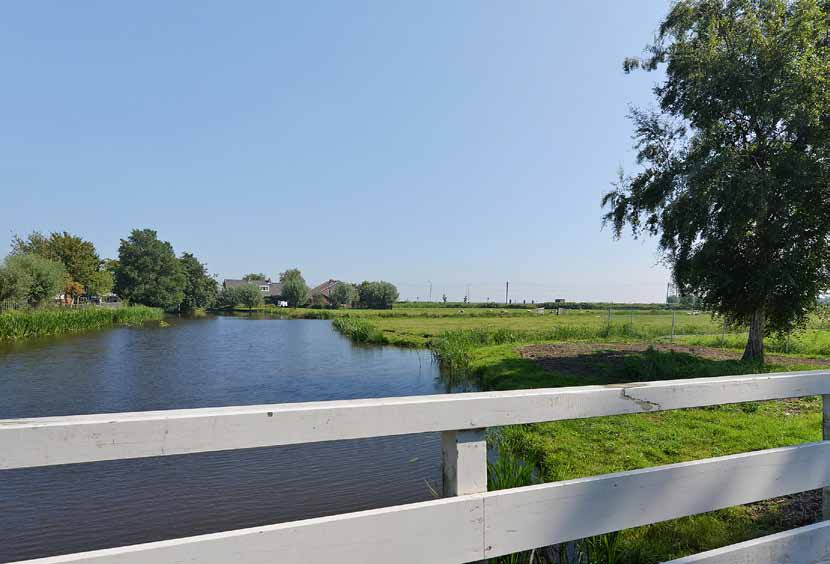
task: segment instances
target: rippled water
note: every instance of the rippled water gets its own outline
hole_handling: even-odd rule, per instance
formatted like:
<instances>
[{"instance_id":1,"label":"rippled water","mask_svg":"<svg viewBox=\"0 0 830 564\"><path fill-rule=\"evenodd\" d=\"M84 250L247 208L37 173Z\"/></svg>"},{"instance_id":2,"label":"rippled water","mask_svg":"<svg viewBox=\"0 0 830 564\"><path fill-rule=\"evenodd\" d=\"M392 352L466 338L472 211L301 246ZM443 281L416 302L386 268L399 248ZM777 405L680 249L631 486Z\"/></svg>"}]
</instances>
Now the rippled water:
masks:
<instances>
[{"instance_id":1,"label":"rippled water","mask_svg":"<svg viewBox=\"0 0 830 564\"><path fill-rule=\"evenodd\" d=\"M0 471L0 562L173 538L429 499L428 481L440 489L440 441L435 433L407 436L17 470ZM289 402L442 393L437 370L426 352L376 347L356 347L332 330L330 322L213 317L193 320L174 320L171 327L121 328L81 335L0 346L0 419L75 414Z\"/></svg>"}]
</instances>

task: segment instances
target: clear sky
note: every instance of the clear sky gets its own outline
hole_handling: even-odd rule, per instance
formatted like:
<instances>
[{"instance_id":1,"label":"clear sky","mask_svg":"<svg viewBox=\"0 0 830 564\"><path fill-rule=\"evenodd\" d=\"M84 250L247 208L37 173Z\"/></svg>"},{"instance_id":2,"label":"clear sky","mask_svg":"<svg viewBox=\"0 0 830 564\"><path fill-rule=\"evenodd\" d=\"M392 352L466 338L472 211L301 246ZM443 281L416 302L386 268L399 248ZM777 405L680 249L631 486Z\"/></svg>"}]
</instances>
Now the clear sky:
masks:
<instances>
[{"instance_id":1,"label":"clear sky","mask_svg":"<svg viewBox=\"0 0 830 564\"><path fill-rule=\"evenodd\" d=\"M620 166L634 170L628 104L650 106L656 74L623 75L622 58L640 54L668 9L668 0L568 2L555 0L506 2L452 1L381 2L8 2L0 18L0 251L16 232L67 230L94 241L103 257L116 257L119 241L134 228L153 228L178 251L193 251L221 279L259 270L275 277L285 268L299 266L311 284L327 279L387 279L398 285L402 298L427 298L431 280L434 298L461 299L469 283L472 300L504 299L504 281L510 281L513 300L564 298L576 300L655 301L665 298L666 270L657 265L656 241L613 240L608 229L602 230L600 200Z\"/></svg>"}]
</instances>

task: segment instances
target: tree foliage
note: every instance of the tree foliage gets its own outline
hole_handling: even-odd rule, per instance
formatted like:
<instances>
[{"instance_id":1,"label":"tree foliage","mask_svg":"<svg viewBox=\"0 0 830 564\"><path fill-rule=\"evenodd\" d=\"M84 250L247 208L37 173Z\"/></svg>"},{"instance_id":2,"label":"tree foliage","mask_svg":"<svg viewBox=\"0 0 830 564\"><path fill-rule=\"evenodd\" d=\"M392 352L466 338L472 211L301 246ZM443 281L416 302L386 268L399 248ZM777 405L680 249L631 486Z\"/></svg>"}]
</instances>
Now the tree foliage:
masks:
<instances>
[{"instance_id":1,"label":"tree foliage","mask_svg":"<svg viewBox=\"0 0 830 564\"><path fill-rule=\"evenodd\" d=\"M107 287L107 278L101 276L102 262L93 243L75 235L65 232L52 232L48 237L35 230L24 239L18 236L14 237L12 243L12 255L34 254L63 264L70 278L67 283L66 293L75 297L84 293L93 294L105 293L110 291L112 284Z\"/></svg>"},{"instance_id":2,"label":"tree foliage","mask_svg":"<svg viewBox=\"0 0 830 564\"><path fill-rule=\"evenodd\" d=\"M242 279L246 281L255 281L266 280L267 276L263 273L250 273L245 275Z\"/></svg>"},{"instance_id":3,"label":"tree foliage","mask_svg":"<svg viewBox=\"0 0 830 564\"><path fill-rule=\"evenodd\" d=\"M282 285L282 298L286 301L290 307L298 307L307 304L309 300L309 289L299 269L289 269L280 274L280 281Z\"/></svg>"},{"instance_id":4,"label":"tree foliage","mask_svg":"<svg viewBox=\"0 0 830 564\"><path fill-rule=\"evenodd\" d=\"M192 312L198 309L206 309L211 307L215 304L218 293L218 284L215 278L209 274L206 265L202 263L192 253L183 253L179 260L185 278L184 295L181 305L183 311Z\"/></svg>"},{"instance_id":5,"label":"tree foliage","mask_svg":"<svg viewBox=\"0 0 830 564\"><path fill-rule=\"evenodd\" d=\"M332 289L330 295L331 302L337 307L354 304L358 298L358 292L354 285L350 283L338 281Z\"/></svg>"},{"instance_id":6,"label":"tree foliage","mask_svg":"<svg viewBox=\"0 0 830 564\"><path fill-rule=\"evenodd\" d=\"M91 277L85 289L87 294L101 296L105 295L111 292L114 286L114 274L109 270L102 268Z\"/></svg>"},{"instance_id":7,"label":"tree foliage","mask_svg":"<svg viewBox=\"0 0 830 564\"><path fill-rule=\"evenodd\" d=\"M18 254L7 257L0 268L0 301L9 301L18 305L26 305L37 307L44 304L61 293L68 280L68 276L64 267L60 262L48 259L36 254Z\"/></svg>"},{"instance_id":8,"label":"tree foliage","mask_svg":"<svg viewBox=\"0 0 830 564\"><path fill-rule=\"evenodd\" d=\"M237 292L236 293L238 301L237 303L249 308L254 308L263 305L264 301L260 287L254 284L246 284L236 288Z\"/></svg>"},{"instance_id":9,"label":"tree foliage","mask_svg":"<svg viewBox=\"0 0 830 564\"><path fill-rule=\"evenodd\" d=\"M135 229L127 239L122 239L119 248L119 261L116 271L116 288L118 294L133 303L173 310L178 308L185 296L186 277L170 243L158 240L156 231L149 229Z\"/></svg>"},{"instance_id":10,"label":"tree foliage","mask_svg":"<svg viewBox=\"0 0 830 564\"><path fill-rule=\"evenodd\" d=\"M660 110L649 112L632 109L637 155L642 170L632 178L621 175L615 189L604 197L605 219L619 236L627 223L635 236L646 233L658 236L660 247L683 294L697 296L704 307L724 316L731 323L751 326L744 359L763 360L763 334L787 332L803 323L816 303L816 297L830 286L830 3L814 0L679 0L669 12L645 58L625 60L624 70L666 68L665 80L654 88Z\"/></svg>"},{"instance_id":11,"label":"tree foliage","mask_svg":"<svg viewBox=\"0 0 830 564\"><path fill-rule=\"evenodd\" d=\"M218 297L218 302L221 307L232 309L240 305L247 308L255 308L263 305L264 301L261 290L256 284L243 284L245 285L227 287L222 290Z\"/></svg>"},{"instance_id":12,"label":"tree foliage","mask_svg":"<svg viewBox=\"0 0 830 564\"><path fill-rule=\"evenodd\" d=\"M394 303L398 299L399 295L397 288L391 283L383 281L364 281L358 287L359 302L361 306L374 309L386 309L391 308Z\"/></svg>"}]
</instances>

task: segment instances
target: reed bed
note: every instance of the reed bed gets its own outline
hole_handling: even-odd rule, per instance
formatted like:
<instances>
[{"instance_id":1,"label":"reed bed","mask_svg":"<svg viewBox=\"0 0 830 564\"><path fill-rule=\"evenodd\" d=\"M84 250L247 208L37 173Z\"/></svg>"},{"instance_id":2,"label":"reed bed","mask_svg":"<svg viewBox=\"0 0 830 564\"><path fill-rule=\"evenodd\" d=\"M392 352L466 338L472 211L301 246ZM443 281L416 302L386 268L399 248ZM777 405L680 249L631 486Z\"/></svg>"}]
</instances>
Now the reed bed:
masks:
<instances>
[{"instance_id":1,"label":"reed bed","mask_svg":"<svg viewBox=\"0 0 830 564\"><path fill-rule=\"evenodd\" d=\"M93 307L75 308L49 308L25 311L10 311L0 314L0 340L17 340L35 337L64 334L109 327L116 325L138 325L151 320L162 320L163 310L144 306L130 306L118 308Z\"/></svg>"}]
</instances>

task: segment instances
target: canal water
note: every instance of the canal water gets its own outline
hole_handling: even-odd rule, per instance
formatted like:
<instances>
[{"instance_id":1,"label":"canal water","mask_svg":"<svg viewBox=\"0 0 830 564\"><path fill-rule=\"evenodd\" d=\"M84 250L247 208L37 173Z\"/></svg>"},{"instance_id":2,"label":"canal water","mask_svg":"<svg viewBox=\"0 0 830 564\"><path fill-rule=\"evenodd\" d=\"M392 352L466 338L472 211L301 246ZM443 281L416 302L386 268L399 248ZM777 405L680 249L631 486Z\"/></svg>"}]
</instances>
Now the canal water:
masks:
<instances>
[{"instance_id":1,"label":"canal water","mask_svg":"<svg viewBox=\"0 0 830 564\"><path fill-rule=\"evenodd\" d=\"M39 468L0 471L0 562L5 562L207 533L430 499L430 485L440 491L440 439L435 433L406 436ZM0 419L81 414L431 394L445 392L428 352L384 347L356 347L333 330L329 321L207 317L193 320L173 319L168 327L121 328L66 337L0 345Z\"/></svg>"}]
</instances>

